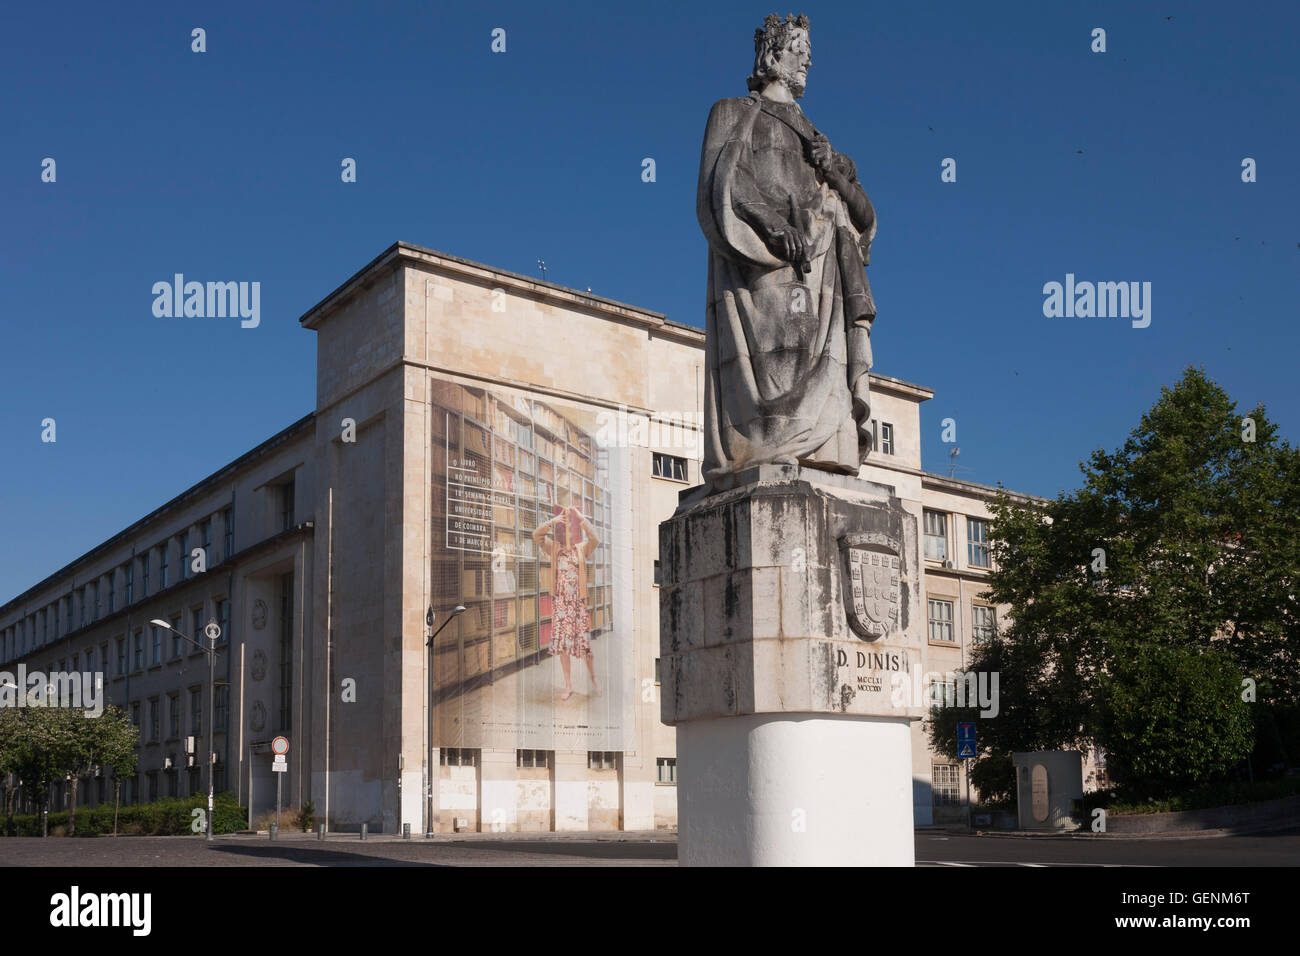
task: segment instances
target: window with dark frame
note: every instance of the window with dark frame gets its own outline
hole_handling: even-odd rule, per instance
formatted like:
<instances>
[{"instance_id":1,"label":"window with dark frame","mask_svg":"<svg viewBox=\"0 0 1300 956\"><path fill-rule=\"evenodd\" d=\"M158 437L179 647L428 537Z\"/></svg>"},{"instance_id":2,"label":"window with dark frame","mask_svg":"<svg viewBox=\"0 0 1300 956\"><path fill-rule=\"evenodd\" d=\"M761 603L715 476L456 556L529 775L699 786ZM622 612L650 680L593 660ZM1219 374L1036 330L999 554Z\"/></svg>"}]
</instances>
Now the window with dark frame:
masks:
<instances>
[{"instance_id":1,"label":"window with dark frame","mask_svg":"<svg viewBox=\"0 0 1300 956\"><path fill-rule=\"evenodd\" d=\"M924 555L925 559L940 561L946 560L948 556L946 526L946 513L925 509L923 513L924 541Z\"/></svg>"},{"instance_id":2,"label":"window with dark frame","mask_svg":"<svg viewBox=\"0 0 1300 956\"><path fill-rule=\"evenodd\" d=\"M981 568L989 568L991 564L988 534L988 522L982 519L968 518L967 523L968 553L968 563L970 567Z\"/></svg>"},{"instance_id":3,"label":"window with dark frame","mask_svg":"<svg viewBox=\"0 0 1300 956\"><path fill-rule=\"evenodd\" d=\"M985 643L992 640L996 629L995 612L993 607L985 605L972 605L972 639L975 644Z\"/></svg>"},{"instance_id":4,"label":"window with dark frame","mask_svg":"<svg viewBox=\"0 0 1300 956\"><path fill-rule=\"evenodd\" d=\"M932 764L932 783L933 805L938 806L958 805L960 801L958 779L959 781L959 769L956 765L948 764Z\"/></svg>"},{"instance_id":5,"label":"window with dark frame","mask_svg":"<svg viewBox=\"0 0 1300 956\"><path fill-rule=\"evenodd\" d=\"M676 770L676 758L661 757L656 759L657 783L677 783Z\"/></svg>"},{"instance_id":6,"label":"window with dark frame","mask_svg":"<svg viewBox=\"0 0 1300 956\"><path fill-rule=\"evenodd\" d=\"M543 769L551 767L553 762L553 751L541 750L516 749L516 768Z\"/></svg>"},{"instance_id":7,"label":"window with dark frame","mask_svg":"<svg viewBox=\"0 0 1300 956\"><path fill-rule=\"evenodd\" d=\"M588 751L588 769L595 770L617 770L620 753L612 751Z\"/></svg>"},{"instance_id":8,"label":"window with dark frame","mask_svg":"<svg viewBox=\"0 0 1300 956\"><path fill-rule=\"evenodd\" d=\"M479 762L479 750L472 748L439 748L439 764L445 766L477 767Z\"/></svg>"},{"instance_id":9,"label":"window with dark frame","mask_svg":"<svg viewBox=\"0 0 1300 956\"><path fill-rule=\"evenodd\" d=\"M684 482L688 480L687 462L685 458L664 453L654 452L652 456L652 477L664 478Z\"/></svg>"},{"instance_id":10,"label":"window with dark frame","mask_svg":"<svg viewBox=\"0 0 1300 956\"><path fill-rule=\"evenodd\" d=\"M289 531L294 525L295 497L295 481L293 477L279 486L279 531Z\"/></svg>"},{"instance_id":11,"label":"window with dark frame","mask_svg":"<svg viewBox=\"0 0 1300 956\"><path fill-rule=\"evenodd\" d=\"M956 643L953 628L953 602L949 600L935 599L928 599L928 610L929 640L942 643Z\"/></svg>"}]
</instances>

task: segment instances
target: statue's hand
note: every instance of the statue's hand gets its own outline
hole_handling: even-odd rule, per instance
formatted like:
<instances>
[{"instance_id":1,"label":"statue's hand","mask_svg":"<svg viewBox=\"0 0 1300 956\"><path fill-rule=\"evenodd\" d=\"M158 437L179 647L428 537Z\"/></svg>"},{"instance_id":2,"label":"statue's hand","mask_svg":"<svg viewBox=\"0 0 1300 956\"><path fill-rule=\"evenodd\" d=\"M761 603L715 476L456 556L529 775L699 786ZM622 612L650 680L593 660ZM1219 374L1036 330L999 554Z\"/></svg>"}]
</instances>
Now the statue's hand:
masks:
<instances>
[{"instance_id":1,"label":"statue's hand","mask_svg":"<svg viewBox=\"0 0 1300 956\"><path fill-rule=\"evenodd\" d=\"M789 263L796 264L802 261L805 257L806 253L804 240L797 230L785 222L764 230L763 240L768 249L777 257Z\"/></svg>"},{"instance_id":2,"label":"statue's hand","mask_svg":"<svg viewBox=\"0 0 1300 956\"><path fill-rule=\"evenodd\" d=\"M809 144L809 157L812 164L827 177L833 172L833 161L835 153L828 139L820 133L817 138Z\"/></svg>"},{"instance_id":3,"label":"statue's hand","mask_svg":"<svg viewBox=\"0 0 1300 956\"><path fill-rule=\"evenodd\" d=\"M837 192L842 196L847 197L852 186L851 182L845 174L835 167L831 167L825 174L826 182Z\"/></svg>"}]
</instances>

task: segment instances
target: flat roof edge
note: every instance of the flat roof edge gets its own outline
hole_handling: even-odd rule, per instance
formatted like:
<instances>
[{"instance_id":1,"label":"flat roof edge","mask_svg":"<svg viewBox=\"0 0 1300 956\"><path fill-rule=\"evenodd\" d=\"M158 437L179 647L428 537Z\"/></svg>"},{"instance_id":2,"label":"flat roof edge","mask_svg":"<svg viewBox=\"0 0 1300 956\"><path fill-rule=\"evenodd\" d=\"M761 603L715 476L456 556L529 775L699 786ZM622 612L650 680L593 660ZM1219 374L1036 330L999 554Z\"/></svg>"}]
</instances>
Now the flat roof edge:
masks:
<instances>
[{"instance_id":1,"label":"flat roof edge","mask_svg":"<svg viewBox=\"0 0 1300 956\"><path fill-rule=\"evenodd\" d=\"M293 437L314 421L315 415L313 411L181 492L165 503L89 550L0 606L0 617L4 615L14 607L29 599L60 578L69 576L78 566L87 563L131 536L170 509L219 481L227 474Z\"/></svg>"},{"instance_id":2,"label":"flat roof edge","mask_svg":"<svg viewBox=\"0 0 1300 956\"><path fill-rule=\"evenodd\" d=\"M528 289L546 297L584 304L653 326L671 325L678 329L695 331L702 336L702 330L671 322L661 313L580 290L541 280L399 240L386 249L304 313L298 320L302 326L313 329L356 292L357 288L364 285L368 277L388 265L403 261L435 266L479 279L488 278L505 280L518 289Z\"/></svg>"}]
</instances>

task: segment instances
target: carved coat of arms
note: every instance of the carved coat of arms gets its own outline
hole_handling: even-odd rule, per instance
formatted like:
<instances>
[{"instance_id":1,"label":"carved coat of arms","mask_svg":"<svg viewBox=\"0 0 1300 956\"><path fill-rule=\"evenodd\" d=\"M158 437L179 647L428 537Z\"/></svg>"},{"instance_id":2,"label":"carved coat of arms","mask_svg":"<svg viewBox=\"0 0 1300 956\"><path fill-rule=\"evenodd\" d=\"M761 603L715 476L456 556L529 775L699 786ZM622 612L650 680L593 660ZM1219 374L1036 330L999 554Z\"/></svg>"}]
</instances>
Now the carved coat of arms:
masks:
<instances>
[{"instance_id":1,"label":"carved coat of arms","mask_svg":"<svg viewBox=\"0 0 1300 956\"><path fill-rule=\"evenodd\" d=\"M847 618L852 630L864 640L876 640L895 630L899 625L900 557L899 541L884 534L867 532L846 535L839 539L841 558L842 578Z\"/></svg>"}]
</instances>

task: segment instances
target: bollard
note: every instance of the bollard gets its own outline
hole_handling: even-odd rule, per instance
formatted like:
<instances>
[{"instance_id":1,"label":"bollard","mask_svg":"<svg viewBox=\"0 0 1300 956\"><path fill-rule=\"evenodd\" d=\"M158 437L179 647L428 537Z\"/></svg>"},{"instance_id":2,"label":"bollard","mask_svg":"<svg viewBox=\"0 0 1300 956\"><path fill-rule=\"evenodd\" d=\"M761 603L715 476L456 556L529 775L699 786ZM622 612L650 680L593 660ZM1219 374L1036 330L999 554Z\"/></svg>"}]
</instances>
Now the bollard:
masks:
<instances>
[{"instance_id":1,"label":"bollard","mask_svg":"<svg viewBox=\"0 0 1300 956\"><path fill-rule=\"evenodd\" d=\"M278 825L273 822L270 826L269 832L270 840L274 841L277 840L278 830Z\"/></svg>"},{"instance_id":2,"label":"bollard","mask_svg":"<svg viewBox=\"0 0 1300 956\"><path fill-rule=\"evenodd\" d=\"M409 823L403 823L403 839L408 840L411 838L411 827Z\"/></svg>"},{"instance_id":3,"label":"bollard","mask_svg":"<svg viewBox=\"0 0 1300 956\"><path fill-rule=\"evenodd\" d=\"M325 837L325 824L322 823L318 825L318 840L323 841Z\"/></svg>"},{"instance_id":4,"label":"bollard","mask_svg":"<svg viewBox=\"0 0 1300 956\"><path fill-rule=\"evenodd\" d=\"M368 823L363 823L361 827L360 836L360 840L366 840L368 833Z\"/></svg>"}]
</instances>

